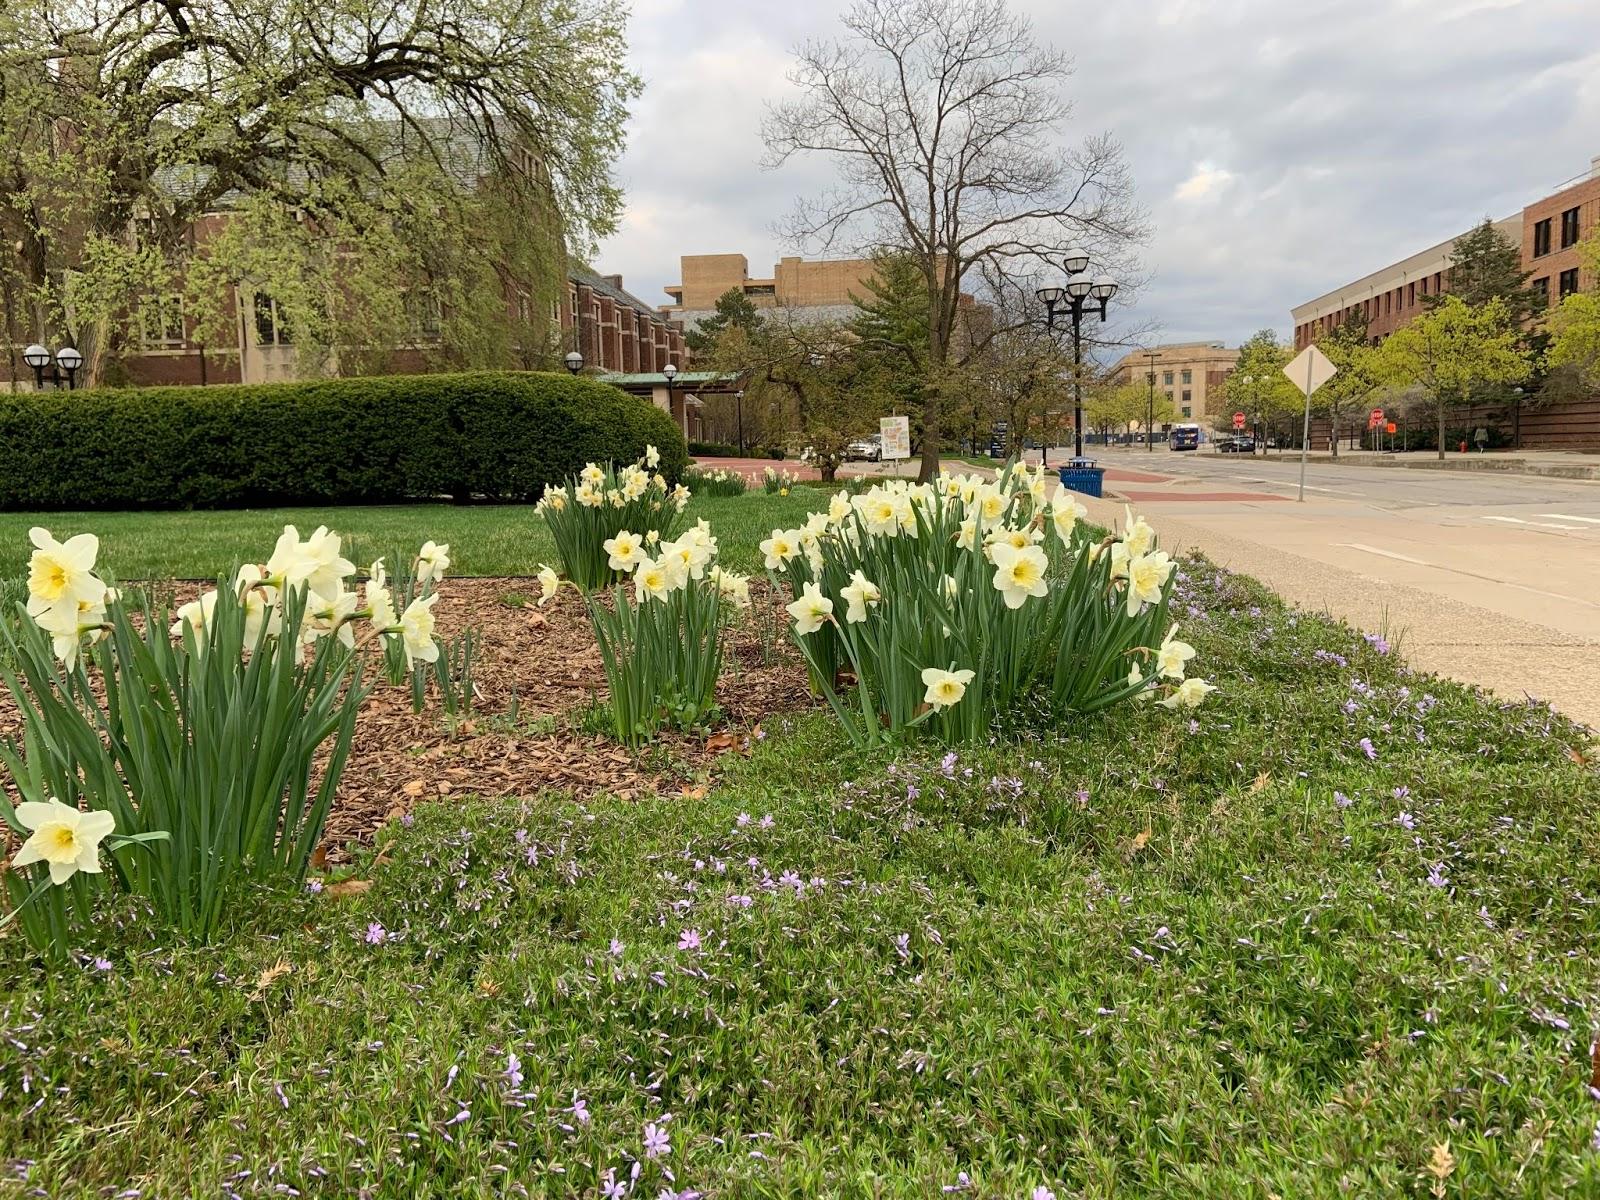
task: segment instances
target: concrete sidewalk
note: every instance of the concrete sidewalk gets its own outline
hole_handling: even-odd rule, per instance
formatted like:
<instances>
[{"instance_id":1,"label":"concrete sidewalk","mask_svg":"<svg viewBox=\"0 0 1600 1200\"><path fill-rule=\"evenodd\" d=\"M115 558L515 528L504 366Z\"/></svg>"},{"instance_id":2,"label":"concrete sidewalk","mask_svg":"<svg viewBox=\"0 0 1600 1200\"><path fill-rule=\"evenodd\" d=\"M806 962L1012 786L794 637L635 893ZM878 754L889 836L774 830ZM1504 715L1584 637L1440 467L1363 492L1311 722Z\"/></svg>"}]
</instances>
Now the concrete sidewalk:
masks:
<instances>
[{"instance_id":1,"label":"concrete sidewalk","mask_svg":"<svg viewBox=\"0 0 1600 1200\"><path fill-rule=\"evenodd\" d=\"M1584 634L1525 621L1452 597L1298 555L1164 512L1148 515L1166 550L1175 553L1198 551L1224 567L1254 577L1299 608L1338 618L1363 631L1384 634L1414 667L1485 688L1510 700L1532 696L1549 701L1569 718L1600 729L1600 691L1589 669L1600 657L1600 621ZM1121 525L1123 500L1082 498L1093 521L1111 527Z\"/></svg>"},{"instance_id":2,"label":"concrete sidewalk","mask_svg":"<svg viewBox=\"0 0 1600 1200\"><path fill-rule=\"evenodd\" d=\"M1560 479L1600 481L1600 452L1586 454L1572 451L1541 450L1470 452L1448 451L1443 461L1434 450L1399 453L1341 449L1337 458L1322 450L1308 454L1309 463L1421 470L1491 472ZM1141 447L1095 446L1092 454L1109 462L1132 462L1139 458L1159 458L1170 450L1159 444L1152 453ZM1270 451L1252 456L1220 455L1208 447L1194 453L1229 461L1298 463L1300 456L1297 450Z\"/></svg>"}]
</instances>

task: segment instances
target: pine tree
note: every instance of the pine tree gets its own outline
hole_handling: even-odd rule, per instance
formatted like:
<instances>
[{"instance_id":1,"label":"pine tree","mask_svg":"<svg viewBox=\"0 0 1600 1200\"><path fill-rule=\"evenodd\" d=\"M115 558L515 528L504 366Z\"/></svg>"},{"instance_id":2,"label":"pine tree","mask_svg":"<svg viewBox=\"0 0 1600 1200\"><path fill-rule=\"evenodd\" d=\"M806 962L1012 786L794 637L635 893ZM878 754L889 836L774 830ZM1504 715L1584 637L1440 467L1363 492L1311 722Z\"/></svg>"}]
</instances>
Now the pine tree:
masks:
<instances>
[{"instance_id":1,"label":"pine tree","mask_svg":"<svg viewBox=\"0 0 1600 1200\"><path fill-rule=\"evenodd\" d=\"M1454 242L1450 259L1448 292L1430 294L1425 299L1425 306L1431 310L1438 307L1446 294L1457 297L1470 306L1479 307L1496 298L1504 302L1509 320L1522 328L1543 310L1542 300L1529 284L1533 272L1523 270L1520 247L1485 218L1483 222Z\"/></svg>"},{"instance_id":2,"label":"pine tree","mask_svg":"<svg viewBox=\"0 0 1600 1200\"><path fill-rule=\"evenodd\" d=\"M685 332L684 344L691 353L699 357L708 357L714 354L719 339L724 330L734 327L753 333L765 323L753 304L740 288L729 288L715 301L714 314L701 320L696 327Z\"/></svg>"}]
</instances>

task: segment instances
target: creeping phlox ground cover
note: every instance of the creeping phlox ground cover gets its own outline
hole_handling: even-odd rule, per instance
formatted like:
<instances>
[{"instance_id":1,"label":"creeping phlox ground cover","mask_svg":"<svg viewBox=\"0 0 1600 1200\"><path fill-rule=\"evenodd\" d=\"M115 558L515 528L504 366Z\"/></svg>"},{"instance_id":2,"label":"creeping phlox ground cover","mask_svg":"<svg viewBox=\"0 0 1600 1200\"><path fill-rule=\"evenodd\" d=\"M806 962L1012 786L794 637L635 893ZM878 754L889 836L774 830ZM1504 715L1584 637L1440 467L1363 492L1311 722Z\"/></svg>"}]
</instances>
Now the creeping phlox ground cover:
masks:
<instances>
[{"instance_id":1,"label":"creeping phlox ground cover","mask_svg":"<svg viewBox=\"0 0 1600 1200\"><path fill-rule=\"evenodd\" d=\"M793 631L814 682L858 746L888 739L925 724L948 742L972 742L988 735L995 720L1039 688L1056 711L1093 712L1137 697L1170 707L1196 707L1214 685L1187 674L1195 648L1179 640L1168 613L1174 566L1147 523L1129 513L1120 536L1097 537L1082 520L1085 511L1064 488L1051 489L1044 470L1011 467L992 482L970 475L942 475L930 485L891 480L855 496L842 491L797 529L775 530L761 546L770 575L793 591ZM839 685L842 669L854 676L853 696Z\"/></svg>"},{"instance_id":2,"label":"creeping phlox ground cover","mask_svg":"<svg viewBox=\"0 0 1600 1200\"><path fill-rule=\"evenodd\" d=\"M1586 736L1539 704L1504 703L1408 669L1385 640L1286 609L1260 587L1190 559L1177 567L1168 606L1222 687L1194 712L1127 703L951 748L919 739L855 749L831 712L774 715L708 786L649 797L454 796L394 820L358 868L364 890L322 880L232 913L226 940L164 946L143 921L102 922L66 968L41 972L25 955L0 955L0 1171L14 1193L72 1200L128 1195L481 1200L553 1196L706 1200L811 1196L1039 1200L1574 1196L1600 1195L1599 1099L1588 1089L1596 1000L1592 950L1600 933L1600 787Z\"/></svg>"},{"instance_id":3,"label":"creeping phlox ground cover","mask_svg":"<svg viewBox=\"0 0 1600 1200\"><path fill-rule=\"evenodd\" d=\"M341 554L341 538L321 527L305 540L290 525L264 564L252 563L172 613L143 594L135 599L95 575L98 539L87 533L59 542L44 528L32 529L27 602L18 624L2 623L7 651L0 673L22 715L22 737L0 740L0 755L22 799L16 806L0 794L0 817L25 839L4 878L16 918L34 946L58 958L91 915L96 895L108 885L143 898L163 922L193 937L209 936L245 880L301 879L317 845L354 735L357 713L369 692L359 652L375 644L392 649L406 671L436 661L441 653L434 634L435 587L450 565L449 546L427 542L407 572L407 602L398 610L380 560L359 592L345 586L358 569ZM324 755L319 785L312 789L313 761Z\"/></svg>"},{"instance_id":4,"label":"creeping phlox ground cover","mask_svg":"<svg viewBox=\"0 0 1600 1200\"><path fill-rule=\"evenodd\" d=\"M625 530L670 540L681 524L691 491L681 482L670 488L665 477L655 470L661 460L656 446L648 446L640 461L618 469L612 464L587 463L580 474L561 485L549 485L534 510L542 515L552 535L566 577L586 593L614 582L619 577L602 546L606 540Z\"/></svg>"}]
</instances>

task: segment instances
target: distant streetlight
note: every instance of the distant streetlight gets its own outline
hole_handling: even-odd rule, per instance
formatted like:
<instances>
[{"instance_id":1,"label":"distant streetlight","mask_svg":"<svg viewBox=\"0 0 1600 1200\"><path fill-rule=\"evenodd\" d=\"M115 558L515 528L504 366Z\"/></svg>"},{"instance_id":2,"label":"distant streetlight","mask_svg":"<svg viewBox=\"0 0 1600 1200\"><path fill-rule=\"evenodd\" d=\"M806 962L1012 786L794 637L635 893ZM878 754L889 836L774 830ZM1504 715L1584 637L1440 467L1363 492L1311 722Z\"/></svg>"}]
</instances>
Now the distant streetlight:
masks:
<instances>
[{"instance_id":1,"label":"distant streetlight","mask_svg":"<svg viewBox=\"0 0 1600 1200\"><path fill-rule=\"evenodd\" d=\"M1089 263L1089 252L1080 248L1072 248L1064 256L1063 265L1068 277L1065 288L1049 287L1037 289L1036 296L1046 307L1046 328L1054 330L1058 308L1072 319L1074 366L1074 433L1075 459L1083 459L1082 439L1083 435L1081 325L1085 311L1096 311L1090 301L1098 302L1098 314L1102 322L1106 320L1108 302L1118 289L1117 282L1104 274L1091 280L1085 273Z\"/></svg>"},{"instance_id":2,"label":"distant streetlight","mask_svg":"<svg viewBox=\"0 0 1600 1200\"><path fill-rule=\"evenodd\" d=\"M1147 407L1146 440L1148 453L1153 453L1153 439L1152 435L1153 419L1154 396L1156 377L1155 365L1160 353L1156 351L1151 351L1144 354L1149 363L1148 377L1149 393Z\"/></svg>"},{"instance_id":3,"label":"distant streetlight","mask_svg":"<svg viewBox=\"0 0 1600 1200\"><path fill-rule=\"evenodd\" d=\"M564 358L564 364L569 373L575 375L582 371L585 364L584 356L577 349L567 353Z\"/></svg>"},{"instance_id":4,"label":"distant streetlight","mask_svg":"<svg viewBox=\"0 0 1600 1200\"><path fill-rule=\"evenodd\" d=\"M673 383L679 371L676 365L670 362L663 367L662 373L666 379L668 396L668 409L669 415L673 415ZM685 414L684 425L685 436L687 436L687 420Z\"/></svg>"},{"instance_id":5,"label":"distant streetlight","mask_svg":"<svg viewBox=\"0 0 1600 1200\"><path fill-rule=\"evenodd\" d=\"M55 366L51 369L50 380L58 390L61 386L64 374L67 390L75 389L75 376L83 361L83 357L74 347L66 346L58 350L55 355ZM44 390L45 370L51 359L50 353L42 344L32 344L23 351L23 360L35 372L36 390Z\"/></svg>"},{"instance_id":6,"label":"distant streetlight","mask_svg":"<svg viewBox=\"0 0 1600 1200\"><path fill-rule=\"evenodd\" d=\"M741 457L745 452L745 445L742 418L742 401L745 394L743 388L735 391L738 444Z\"/></svg>"}]
</instances>

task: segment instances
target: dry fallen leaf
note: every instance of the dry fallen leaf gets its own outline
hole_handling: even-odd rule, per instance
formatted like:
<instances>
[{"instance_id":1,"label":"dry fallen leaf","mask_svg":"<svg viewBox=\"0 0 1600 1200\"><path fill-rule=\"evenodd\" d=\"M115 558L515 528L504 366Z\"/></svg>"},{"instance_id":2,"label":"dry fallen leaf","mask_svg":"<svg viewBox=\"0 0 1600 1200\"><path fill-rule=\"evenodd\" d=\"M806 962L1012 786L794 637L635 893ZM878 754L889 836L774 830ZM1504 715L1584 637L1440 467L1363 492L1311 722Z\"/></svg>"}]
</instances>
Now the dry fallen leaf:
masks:
<instances>
[{"instance_id":1,"label":"dry fallen leaf","mask_svg":"<svg viewBox=\"0 0 1600 1200\"><path fill-rule=\"evenodd\" d=\"M372 884L372 880L352 879L347 879L331 885L324 890L324 894L333 898L340 898L363 894L370 890Z\"/></svg>"},{"instance_id":2,"label":"dry fallen leaf","mask_svg":"<svg viewBox=\"0 0 1600 1200\"><path fill-rule=\"evenodd\" d=\"M326 871L328 859L327 849L325 845L319 845L314 851L310 863L310 867L313 872L320 873Z\"/></svg>"},{"instance_id":3,"label":"dry fallen leaf","mask_svg":"<svg viewBox=\"0 0 1600 1200\"><path fill-rule=\"evenodd\" d=\"M1152 833L1152 828L1148 825L1133 838L1126 853L1130 857L1142 850L1148 842Z\"/></svg>"},{"instance_id":4,"label":"dry fallen leaf","mask_svg":"<svg viewBox=\"0 0 1600 1200\"><path fill-rule=\"evenodd\" d=\"M1574 747L1569 747L1566 747L1566 753L1571 761L1580 766L1585 766L1589 765L1589 761L1582 751Z\"/></svg>"},{"instance_id":5,"label":"dry fallen leaf","mask_svg":"<svg viewBox=\"0 0 1600 1200\"><path fill-rule=\"evenodd\" d=\"M738 743L735 733L725 731L711 736L706 740L705 747L707 751L719 753L732 749Z\"/></svg>"},{"instance_id":6,"label":"dry fallen leaf","mask_svg":"<svg viewBox=\"0 0 1600 1200\"><path fill-rule=\"evenodd\" d=\"M420 780L412 780L404 785L402 790L406 795L415 797L421 795L425 787L424 781Z\"/></svg>"},{"instance_id":7,"label":"dry fallen leaf","mask_svg":"<svg viewBox=\"0 0 1600 1200\"><path fill-rule=\"evenodd\" d=\"M1260 792L1270 785L1271 781L1270 775L1265 772L1261 772L1254 779L1250 785L1248 790L1249 794L1255 794Z\"/></svg>"},{"instance_id":8,"label":"dry fallen leaf","mask_svg":"<svg viewBox=\"0 0 1600 1200\"><path fill-rule=\"evenodd\" d=\"M263 970L257 979L255 989L250 998L253 1002L264 998L266 991L278 979L292 972L292 966L284 959L280 958L275 964Z\"/></svg>"},{"instance_id":9,"label":"dry fallen leaf","mask_svg":"<svg viewBox=\"0 0 1600 1200\"><path fill-rule=\"evenodd\" d=\"M685 785L681 790L680 794L686 798L698 800L704 798L707 794L707 788L703 786L692 787Z\"/></svg>"}]
</instances>

